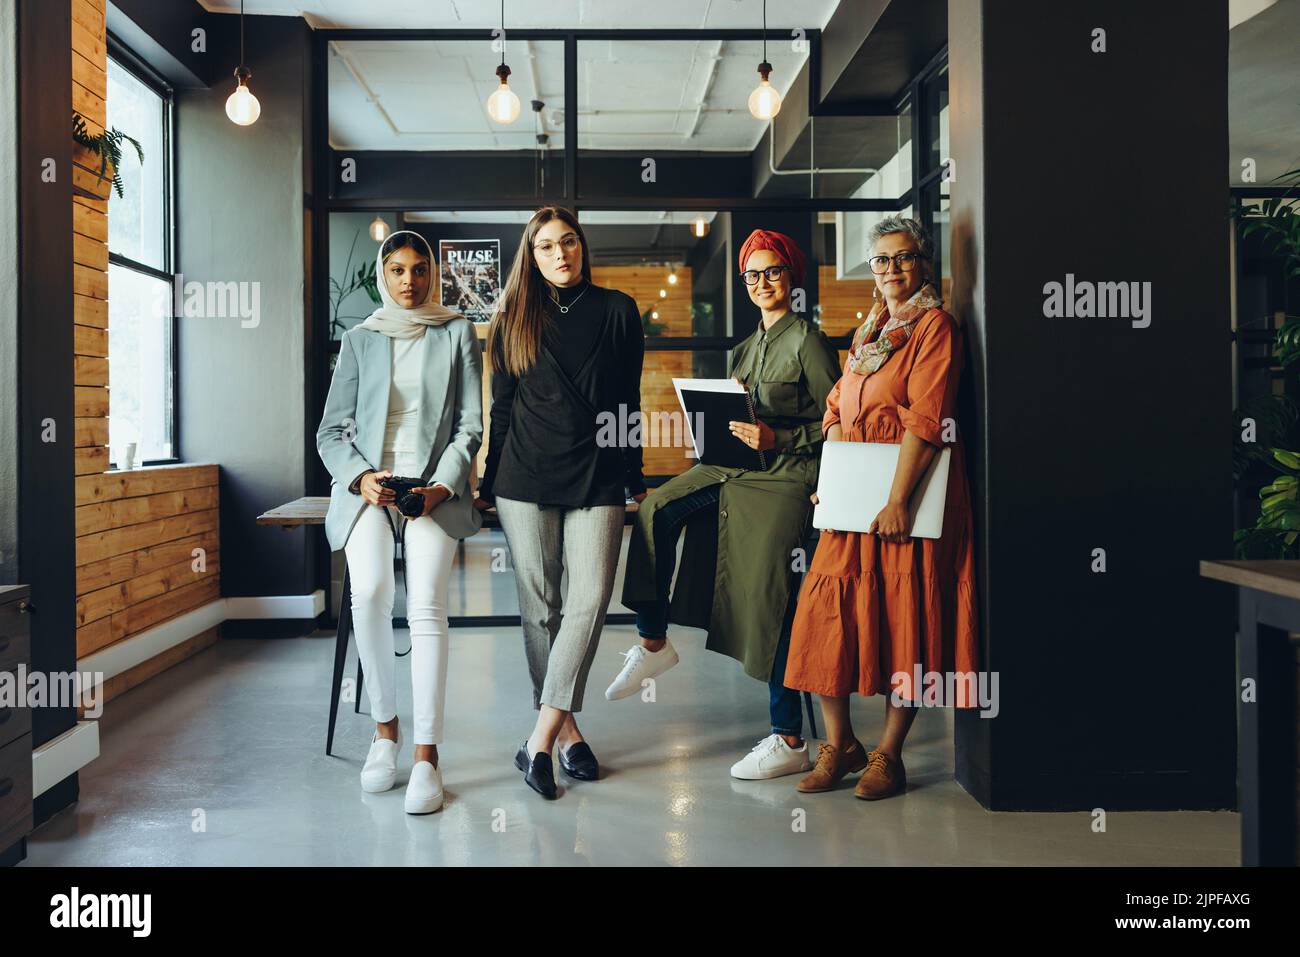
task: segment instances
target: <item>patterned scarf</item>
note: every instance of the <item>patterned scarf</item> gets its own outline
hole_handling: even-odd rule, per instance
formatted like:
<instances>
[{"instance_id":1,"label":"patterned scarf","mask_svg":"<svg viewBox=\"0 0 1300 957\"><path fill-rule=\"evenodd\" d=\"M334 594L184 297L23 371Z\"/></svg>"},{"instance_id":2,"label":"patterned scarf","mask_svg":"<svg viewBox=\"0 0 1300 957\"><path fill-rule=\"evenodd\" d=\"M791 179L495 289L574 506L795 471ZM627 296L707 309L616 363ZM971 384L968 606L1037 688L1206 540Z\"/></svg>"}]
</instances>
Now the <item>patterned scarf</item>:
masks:
<instances>
[{"instance_id":1,"label":"patterned scarf","mask_svg":"<svg viewBox=\"0 0 1300 957\"><path fill-rule=\"evenodd\" d=\"M870 313L854 335L848 358L849 369L859 375L868 376L879 370L889 357L908 340L918 320L930 310L942 306L942 299L932 285L926 281L898 310L897 315L889 316L884 299L875 302Z\"/></svg>"}]
</instances>

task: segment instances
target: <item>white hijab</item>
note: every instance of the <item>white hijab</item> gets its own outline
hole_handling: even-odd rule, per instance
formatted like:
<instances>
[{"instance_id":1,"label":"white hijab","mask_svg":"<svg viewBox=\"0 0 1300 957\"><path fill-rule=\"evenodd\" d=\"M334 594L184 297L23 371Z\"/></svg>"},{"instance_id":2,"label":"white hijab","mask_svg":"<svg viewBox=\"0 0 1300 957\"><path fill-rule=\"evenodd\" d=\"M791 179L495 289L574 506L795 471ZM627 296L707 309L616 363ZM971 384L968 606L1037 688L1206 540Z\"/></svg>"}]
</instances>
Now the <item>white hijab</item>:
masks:
<instances>
[{"instance_id":1,"label":"white hijab","mask_svg":"<svg viewBox=\"0 0 1300 957\"><path fill-rule=\"evenodd\" d=\"M377 285L382 305L360 324L362 328L371 329L389 337L406 339L423 337L428 326L444 324L460 314L436 302L439 283L432 273L434 262L428 243L420 234L409 230L398 230L389 236L407 233L416 237L429 255L431 275L428 293L424 302L408 309L400 305L389 292L383 257L383 243L377 255L376 266Z\"/></svg>"}]
</instances>

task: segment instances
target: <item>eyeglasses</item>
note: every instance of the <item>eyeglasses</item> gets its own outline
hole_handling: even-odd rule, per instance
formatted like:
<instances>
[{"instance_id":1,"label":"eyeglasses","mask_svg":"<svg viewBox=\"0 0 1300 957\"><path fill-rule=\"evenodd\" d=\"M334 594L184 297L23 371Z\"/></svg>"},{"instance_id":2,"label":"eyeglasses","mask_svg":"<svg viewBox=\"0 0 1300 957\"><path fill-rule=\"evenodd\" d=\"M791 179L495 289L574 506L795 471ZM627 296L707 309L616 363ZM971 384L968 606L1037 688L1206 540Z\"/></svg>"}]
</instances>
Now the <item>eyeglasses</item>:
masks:
<instances>
[{"instance_id":1,"label":"eyeglasses","mask_svg":"<svg viewBox=\"0 0 1300 957\"><path fill-rule=\"evenodd\" d=\"M764 268L763 270L745 270L740 274L745 284L750 286L755 285L759 282L760 275L765 276L769 282L776 282L789 267L783 264L778 264Z\"/></svg>"},{"instance_id":2,"label":"eyeglasses","mask_svg":"<svg viewBox=\"0 0 1300 957\"><path fill-rule=\"evenodd\" d=\"M575 250L581 244L579 239L576 235L570 234L564 237L559 241L558 245L566 254ZM541 256L550 256L554 254L557 246L556 242L548 241L544 241L535 245L534 248Z\"/></svg>"},{"instance_id":3,"label":"eyeglasses","mask_svg":"<svg viewBox=\"0 0 1300 957\"><path fill-rule=\"evenodd\" d=\"M879 275L888 273L891 260L897 265L900 271L912 271L919 259L928 258L919 253L908 251L898 253L893 257L881 255L871 257L867 260L873 273Z\"/></svg>"}]
</instances>

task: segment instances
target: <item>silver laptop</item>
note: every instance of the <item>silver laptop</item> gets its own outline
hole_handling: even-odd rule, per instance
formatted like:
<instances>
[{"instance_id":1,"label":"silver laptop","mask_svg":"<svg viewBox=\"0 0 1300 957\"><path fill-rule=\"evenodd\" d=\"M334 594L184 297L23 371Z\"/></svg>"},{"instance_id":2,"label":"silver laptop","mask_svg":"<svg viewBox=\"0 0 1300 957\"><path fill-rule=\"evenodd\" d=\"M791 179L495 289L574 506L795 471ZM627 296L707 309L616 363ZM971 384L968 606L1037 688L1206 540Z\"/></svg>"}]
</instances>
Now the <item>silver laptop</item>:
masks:
<instances>
[{"instance_id":1,"label":"silver laptop","mask_svg":"<svg viewBox=\"0 0 1300 957\"><path fill-rule=\"evenodd\" d=\"M847 531L866 532L887 503L901 449L899 444L840 441L823 442L817 494L820 502L814 508L813 527ZM943 448L932 460L914 491L910 504L913 515L912 538L941 538L950 464L951 448Z\"/></svg>"}]
</instances>

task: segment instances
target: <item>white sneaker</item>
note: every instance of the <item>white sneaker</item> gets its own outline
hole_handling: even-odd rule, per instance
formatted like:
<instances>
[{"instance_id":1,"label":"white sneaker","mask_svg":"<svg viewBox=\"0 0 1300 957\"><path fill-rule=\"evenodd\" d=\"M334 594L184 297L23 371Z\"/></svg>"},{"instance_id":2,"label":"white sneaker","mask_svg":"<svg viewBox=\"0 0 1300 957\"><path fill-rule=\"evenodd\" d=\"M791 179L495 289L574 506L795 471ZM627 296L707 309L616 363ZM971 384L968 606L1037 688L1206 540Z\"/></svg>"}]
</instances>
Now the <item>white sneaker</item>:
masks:
<instances>
[{"instance_id":1,"label":"white sneaker","mask_svg":"<svg viewBox=\"0 0 1300 957\"><path fill-rule=\"evenodd\" d=\"M408 814L425 814L434 812L442 806L444 795L440 770L427 761L417 761L413 767L405 793L405 809Z\"/></svg>"},{"instance_id":2,"label":"white sneaker","mask_svg":"<svg viewBox=\"0 0 1300 957\"><path fill-rule=\"evenodd\" d=\"M654 678L678 663L679 659L675 650L666 638L664 646L658 652L651 652L639 644L633 646L629 652L623 653L626 661L621 671L606 690L605 697L609 700L618 700L634 694L641 690L642 681L648 678Z\"/></svg>"},{"instance_id":3,"label":"white sneaker","mask_svg":"<svg viewBox=\"0 0 1300 957\"><path fill-rule=\"evenodd\" d=\"M401 731L400 724L396 741L381 737L375 731L367 757L360 774L362 790L371 793L386 791L394 786L396 779L396 766L397 756L401 746Z\"/></svg>"},{"instance_id":4,"label":"white sneaker","mask_svg":"<svg viewBox=\"0 0 1300 957\"><path fill-rule=\"evenodd\" d=\"M779 734L774 733L759 742L748 755L732 766L730 775L741 780L763 780L808 771L813 768L806 739L800 749L792 749Z\"/></svg>"}]
</instances>

